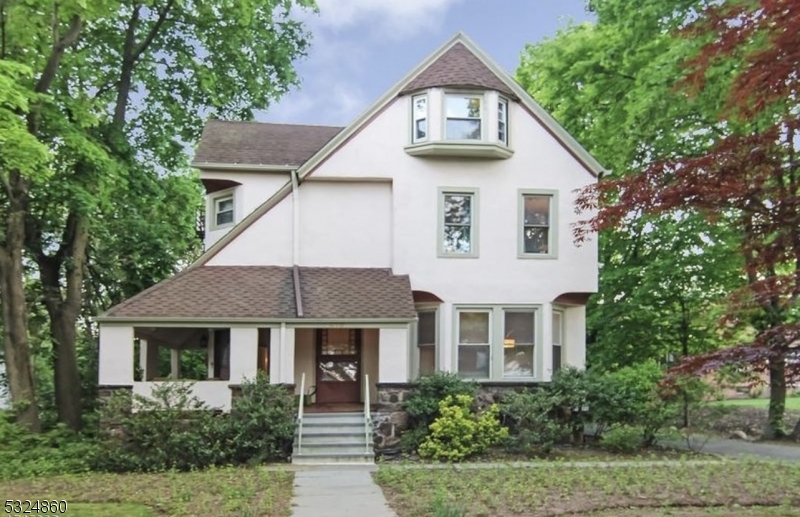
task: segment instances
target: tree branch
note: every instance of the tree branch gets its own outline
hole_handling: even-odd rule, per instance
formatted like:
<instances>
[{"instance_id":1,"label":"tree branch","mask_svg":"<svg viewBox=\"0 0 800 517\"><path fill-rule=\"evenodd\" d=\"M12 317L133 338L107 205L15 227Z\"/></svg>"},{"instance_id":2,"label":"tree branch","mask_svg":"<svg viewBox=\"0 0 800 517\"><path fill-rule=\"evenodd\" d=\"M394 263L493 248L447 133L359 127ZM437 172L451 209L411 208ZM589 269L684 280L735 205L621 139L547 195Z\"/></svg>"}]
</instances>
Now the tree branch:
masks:
<instances>
[{"instance_id":1,"label":"tree branch","mask_svg":"<svg viewBox=\"0 0 800 517\"><path fill-rule=\"evenodd\" d=\"M35 87L35 93L44 93L48 91L54 79L64 53L67 48L76 42L82 28L82 20L79 15L74 15L71 19L67 32L64 36L54 43L52 50L41 76Z\"/></svg>"},{"instance_id":2,"label":"tree branch","mask_svg":"<svg viewBox=\"0 0 800 517\"><path fill-rule=\"evenodd\" d=\"M168 15L174 5L175 0L167 0L167 2L163 9L158 11L158 17L155 23L143 41L138 44L133 51L132 58L135 61L145 52L152 43L154 39L158 34L161 28L166 21Z\"/></svg>"}]
</instances>

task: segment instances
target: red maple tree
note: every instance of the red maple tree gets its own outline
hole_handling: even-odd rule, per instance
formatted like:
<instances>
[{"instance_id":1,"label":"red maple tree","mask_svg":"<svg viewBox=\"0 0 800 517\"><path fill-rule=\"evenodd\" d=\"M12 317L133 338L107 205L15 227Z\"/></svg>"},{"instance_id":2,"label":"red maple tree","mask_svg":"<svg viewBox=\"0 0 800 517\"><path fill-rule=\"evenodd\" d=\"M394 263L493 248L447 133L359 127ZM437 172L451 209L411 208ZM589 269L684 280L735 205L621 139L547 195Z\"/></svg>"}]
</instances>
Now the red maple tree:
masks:
<instances>
[{"instance_id":1,"label":"red maple tree","mask_svg":"<svg viewBox=\"0 0 800 517\"><path fill-rule=\"evenodd\" d=\"M800 379L800 205L800 28L800 0L734 0L707 9L684 31L685 37L705 38L700 53L687 64L687 76L680 86L690 93L704 89L711 72L733 64L734 73L727 91L727 104L722 116L731 133L718 139L705 154L652 163L638 174L601 181L581 192L577 210L596 213L575 228L576 240L581 241L591 232L610 227L624 227L625 221L635 213L696 212L722 224L735 224L739 233L749 287L731 295L728 320L744 320L757 331L755 340L685 359L671 373L703 375L726 364L748 365L752 370L770 373L769 421L764 436L772 439L784 436L783 423L787 382ZM800 436L800 421L793 434Z\"/></svg>"}]
</instances>

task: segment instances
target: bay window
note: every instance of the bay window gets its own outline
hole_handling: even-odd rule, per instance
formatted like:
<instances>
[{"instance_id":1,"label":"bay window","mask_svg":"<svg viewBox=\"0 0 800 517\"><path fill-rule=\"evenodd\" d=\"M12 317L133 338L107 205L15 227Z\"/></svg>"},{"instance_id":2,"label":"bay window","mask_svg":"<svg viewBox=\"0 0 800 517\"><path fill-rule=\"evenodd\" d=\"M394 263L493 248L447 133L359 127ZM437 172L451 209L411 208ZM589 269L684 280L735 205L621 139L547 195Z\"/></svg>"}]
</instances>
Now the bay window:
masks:
<instances>
[{"instance_id":1,"label":"bay window","mask_svg":"<svg viewBox=\"0 0 800 517\"><path fill-rule=\"evenodd\" d=\"M535 346L535 328L536 312L532 310L504 310L504 328L503 351L504 362L503 377L533 377L534 352Z\"/></svg>"},{"instance_id":2,"label":"bay window","mask_svg":"<svg viewBox=\"0 0 800 517\"><path fill-rule=\"evenodd\" d=\"M562 368L563 360L563 327L564 321L563 312L561 311L554 310L552 314L552 373L554 374Z\"/></svg>"},{"instance_id":3,"label":"bay window","mask_svg":"<svg viewBox=\"0 0 800 517\"><path fill-rule=\"evenodd\" d=\"M508 144L508 128L507 124L508 114L508 101L501 97L498 102L498 141L504 144Z\"/></svg>"},{"instance_id":4,"label":"bay window","mask_svg":"<svg viewBox=\"0 0 800 517\"><path fill-rule=\"evenodd\" d=\"M437 337L437 313L435 309L430 310L421 310L417 313L418 317L417 326L417 371L420 376L434 374L436 369Z\"/></svg>"},{"instance_id":5,"label":"bay window","mask_svg":"<svg viewBox=\"0 0 800 517\"><path fill-rule=\"evenodd\" d=\"M445 138L448 140L482 140L482 95L458 94L447 94L445 98L445 109L446 113L445 130Z\"/></svg>"},{"instance_id":6,"label":"bay window","mask_svg":"<svg viewBox=\"0 0 800 517\"><path fill-rule=\"evenodd\" d=\"M491 335L491 312L486 310L463 310L458 312L457 331L458 342L457 347L457 357L458 373L460 377L465 378L486 379L490 377Z\"/></svg>"},{"instance_id":7,"label":"bay window","mask_svg":"<svg viewBox=\"0 0 800 517\"><path fill-rule=\"evenodd\" d=\"M415 143L427 140L428 134L428 98L426 93L421 95L412 96L412 142Z\"/></svg>"}]
</instances>

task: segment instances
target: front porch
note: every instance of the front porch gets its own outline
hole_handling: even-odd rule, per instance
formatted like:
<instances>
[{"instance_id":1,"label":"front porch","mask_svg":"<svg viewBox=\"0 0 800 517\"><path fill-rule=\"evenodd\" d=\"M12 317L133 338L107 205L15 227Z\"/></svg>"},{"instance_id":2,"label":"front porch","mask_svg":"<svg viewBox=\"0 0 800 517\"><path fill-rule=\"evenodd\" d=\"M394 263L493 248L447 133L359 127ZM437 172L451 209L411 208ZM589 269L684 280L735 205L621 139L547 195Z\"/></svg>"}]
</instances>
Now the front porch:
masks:
<instances>
[{"instance_id":1,"label":"front porch","mask_svg":"<svg viewBox=\"0 0 800 517\"><path fill-rule=\"evenodd\" d=\"M286 385L305 400L305 410L309 412L362 412L366 401L373 407L378 403L378 384L408 383L411 375L409 323L377 324L344 324L312 326L282 323L270 326L217 325L213 327L102 325L100 331L100 386L106 392L123 389L148 397L154 388L165 382L184 380L193 382L193 394L212 408L228 412L242 383L255 377L260 371L268 374L272 384Z\"/></svg>"}]
</instances>

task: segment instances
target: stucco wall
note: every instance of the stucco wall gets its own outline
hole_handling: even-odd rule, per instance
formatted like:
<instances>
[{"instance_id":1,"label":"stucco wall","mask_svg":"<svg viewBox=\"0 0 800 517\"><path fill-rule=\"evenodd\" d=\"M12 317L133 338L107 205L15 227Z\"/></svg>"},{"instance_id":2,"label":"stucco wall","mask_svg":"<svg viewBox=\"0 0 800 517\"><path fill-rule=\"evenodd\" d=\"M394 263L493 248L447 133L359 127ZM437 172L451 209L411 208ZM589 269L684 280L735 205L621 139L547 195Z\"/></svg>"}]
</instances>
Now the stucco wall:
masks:
<instances>
[{"instance_id":1,"label":"stucco wall","mask_svg":"<svg viewBox=\"0 0 800 517\"><path fill-rule=\"evenodd\" d=\"M244 172L217 170L208 171L203 170L200 174L201 179L217 179L233 181L241 184L232 188L212 193L206 196L206 230L205 245L207 249L229 231L231 227L216 229L214 225L214 209L213 200L218 197L232 194L234 198L234 222L240 221L264 202L290 180L289 173L271 172Z\"/></svg>"},{"instance_id":2,"label":"stucco wall","mask_svg":"<svg viewBox=\"0 0 800 517\"><path fill-rule=\"evenodd\" d=\"M346 267L391 267L391 236L392 192L390 183L348 183L309 181L300 186L300 250L299 265L306 266Z\"/></svg>"},{"instance_id":3,"label":"stucco wall","mask_svg":"<svg viewBox=\"0 0 800 517\"><path fill-rule=\"evenodd\" d=\"M261 217L251 226L225 247L209 261L207 265L267 265L292 266L292 233L293 215L291 195Z\"/></svg>"},{"instance_id":4,"label":"stucco wall","mask_svg":"<svg viewBox=\"0 0 800 517\"><path fill-rule=\"evenodd\" d=\"M301 377L305 372L305 385L307 394L316 383L315 374L315 359L316 353L314 335L314 329L303 329L295 329L295 393L300 394Z\"/></svg>"},{"instance_id":5,"label":"stucco wall","mask_svg":"<svg viewBox=\"0 0 800 517\"><path fill-rule=\"evenodd\" d=\"M374 404L377 400L377 384L379 381L379 329L363 329L362 357L362 374L367 374L369 378L370 403ZM365 387L362 382L362 400L364 400L365 392Z\"/></svg>"},{"instance_id":6,"label":"stucco wall","mask_svg":"<svg viewBox=\"0 0 800 517\"><path fill-rule=\"evenodd\" d=\"M231 405L231 391L229 387L229 383L225 381L191 381L194 382L191 390L193 395L204 402L210 407L224 411L230 411ZM133 385L133 394L147 397L151 396L153 388L165 384L162 382L135 382Z\"/></svg>"}]
</instances>

